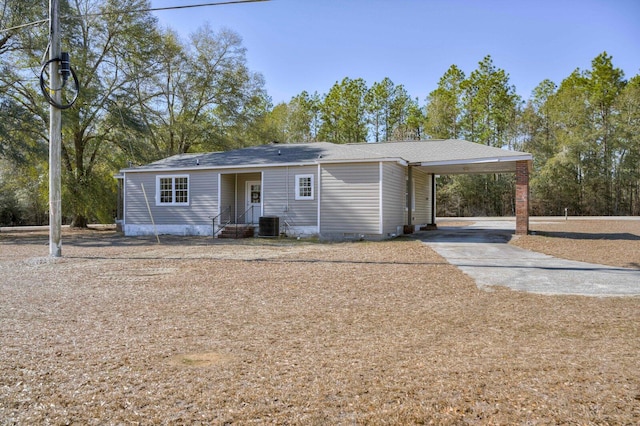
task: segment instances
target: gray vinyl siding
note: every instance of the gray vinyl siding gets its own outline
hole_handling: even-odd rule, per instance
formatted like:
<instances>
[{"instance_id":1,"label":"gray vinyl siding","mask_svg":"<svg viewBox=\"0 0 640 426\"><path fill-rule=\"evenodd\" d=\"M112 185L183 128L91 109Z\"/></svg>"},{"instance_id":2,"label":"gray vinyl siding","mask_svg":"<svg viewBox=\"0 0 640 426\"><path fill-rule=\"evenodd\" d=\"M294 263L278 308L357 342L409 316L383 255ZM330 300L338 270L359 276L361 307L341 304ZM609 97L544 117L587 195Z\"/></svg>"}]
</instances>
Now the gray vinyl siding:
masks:
<instances>
[{"instance_id":1,"label":"gray vinyl siding","mask_svg":"<svg viewBox=\"0 0 640 426\"><path fill-rule=\"evenodd\" d=\"M265 216L275 216L282 217L283 213L286 209L287 201L286 187L287 183L286 174L286 168L279 168L275 169L270 169L264 172L263 179L263 186L262 190L263 194L263 211Z\"/></svg>"},{"instance_id":2,"label":"gray vinyl siding","mask_svg":"<svg viewBox=\"0 0 640 426\"><path fill-rule=\"evenodd\" d=\"M322 164L320 177L317 165L301 166L274 167L259 171L252 169L208 170L181 172L126 172L125 183L125 223L132 225L152 225L142 189L143 184L156 225L211 225L211 219L231 205L231 218L241 215L246 209L246 181L262 181L262 215L279 217L293 226L307 227L321 225L320 233L338 236L346 234L388 235L397 233L399 226L407 223L406 199L406 184L407 168L395 162L372 163ZM189 175L189 206L156 205L156 176ZM431 175L418 168L413 168L413 177L415 184L415 208L412 222L417 225L429 223L431 215ZM313 176L314 192L313 200L295 200L296 177L303 174ZM317 220L319 203L321 207L321 221Z\"/></svg>"},{"instance_id":3,"label":"gray vinyl siding","mask_svg":"<svg viewBox=\"0 0 640 426\"><path fill-rule=\"evenodd\" d=\"M212 223L212 218L217 215L218 209L217 201L218 191L218 184L217 173L209 171L198 172L190 173L190 208L189 213L191 216L189 224L200 225L208 225Z\"/></svg>"},{"instance_id":4,"label":"gray vinyl siding","mask_svg":"<svg viewBox=\"0 0 640 426\"><path fill-rule=\"evenodd\" d=\"M155 178L156 174L128 173L125 177L125 210L124 215L125 223L134 224L152 224L148 210L146 206L144 192L146 194L149 205L153 211L155 204Z\"/></svg>"},{"instance_id":5,"label":"gray vinyl siding","mask_svg":"<svg viewBox=\"0 0 640 426\"><path fill-rule=\"evenodd\" d=\"M220 188L219 192L220 200L220 209L218 214L222 214L221 219L218 223L223 223L230 219L235 219L237 210L235 204L236 195L235 186L236 179L235 174L219 174L220 184ZM230 208L230 211L226 210Z\"/></svg>"},{"instance_id":6,"label":"gray vinyl siding","mask_svg":"<svg viewBox=\"0 0 640 426\"><path fill-rule=\"evenodd\" d=\"M380 234L380 168L379 163L367 163L329 164L322 166L320 187L321 191L320 199L321 207L320 233L325 235L343 233Z\"/></svg>"},{"instance_id":7,"label":"gray vinyl siding","mask_svg":"<svg viewBox=\"0 0 640 426\"><path fill-rule=\"evenodd\" d=\"M206 225L211 223L211 218L217 214L217 174L210 171L193 171L186 173L127 173L125 181L125 224L152 224L145 198L145 192L155 225ZM179 206L156 206L156 176L171 176L173 175L189 175L189 205ZM144 192L141 188L144 184Z\"/></svg>"},{"instance_id":8,"label":"gray vinyl siding","mask_svg":"<svg viewBox=\"0 0 640 426\"><path fill-rule=\"evenodd\" d=\"M413 171L413 177L415 184L415 209L413 213L413 223L416 225L429 223L431 202L430 194L431 190L430 175L420 169L414 168Z\"/></svg>"},{"instance_id":9,"label":"gray vinyl siding","mask_svg":"<svg viewBox=\"0 0 640 426\"><path fill-rule=\"evenodd\" d=\"M272 168L264 172L263 189L263 197L264 201L263 210L265 216L277 216L281 218L286 219L290 226L317 226L318 196L318 187L317 166L285 167ZM296 200L295 196L296 176L302 174L309 175L313 175L314 192L314 196L312 200Z\"/></svg>"},{"instance_id":10,"label":"gray vinyl siding","mask_svg":"<svg viewBox=\"0 0 640 426\"><path fill-rule=\"evenodd\" d=\"M398 226L402 227L406 223L405 204L406 178L406 168L397 163L384 163L382 176L383 190L383 233L386 235L398 233ZM403 232L401 227L400 232Z\"/></svg>"}]
</instances>

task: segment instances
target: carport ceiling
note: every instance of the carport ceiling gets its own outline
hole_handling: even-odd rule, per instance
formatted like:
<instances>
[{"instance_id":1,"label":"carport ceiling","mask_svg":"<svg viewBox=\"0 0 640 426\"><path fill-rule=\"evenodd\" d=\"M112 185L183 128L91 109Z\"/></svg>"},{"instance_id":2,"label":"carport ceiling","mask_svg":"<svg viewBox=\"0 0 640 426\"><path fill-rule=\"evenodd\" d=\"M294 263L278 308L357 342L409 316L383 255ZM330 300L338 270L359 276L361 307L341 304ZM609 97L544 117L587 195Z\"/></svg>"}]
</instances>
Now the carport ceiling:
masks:
<instances>
[{"instance_id":1,"label":"carport ceiling","mask_svg":"<svg viewBox=\"0 0 640 426\"><path fill-rule=\"evenodd\" d=\"M528 153L503 149L462 140L450 139L448 140L407 141L370 144L360 144L348 145L347 147L361 152L371 156L375 154L381 157L399 157L411 165L423 168L429 173L440 174L476 174L515 173L517 161L532 161L532 155Z\"/></svg>"},{"instance_id":2,"label":"carport ceiling","mask_svg":"<svg viewBox=\"0 0 640 426\"><path fill-rule=\"evenodd\" d=\"M530 160L533 158L529 155L524 155L521 157L511 157L507 159L503 158L490 158L461 161L425 162L411 164L423 168L429 173L445 175L456 174L483 174L506 173L516 173L516 161Z\"/></svg>"}]
</instances>

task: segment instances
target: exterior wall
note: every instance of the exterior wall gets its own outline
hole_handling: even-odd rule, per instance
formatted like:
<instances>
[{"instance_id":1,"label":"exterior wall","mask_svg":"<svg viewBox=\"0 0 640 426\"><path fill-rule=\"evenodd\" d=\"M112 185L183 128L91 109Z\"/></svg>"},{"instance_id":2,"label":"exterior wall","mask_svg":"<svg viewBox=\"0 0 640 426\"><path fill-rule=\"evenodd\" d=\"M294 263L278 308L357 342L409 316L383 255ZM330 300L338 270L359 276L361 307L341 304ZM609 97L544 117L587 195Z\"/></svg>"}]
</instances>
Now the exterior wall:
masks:
<instances>
[{"instance_id":1,"label":"exterior wall","mask_svg":"<svg viewBox=\"0 0 640 426\"><path fill-rule=\"evenodd\" d=\"M284 220L289 228L289 232L296 235L301 234L318 234L318 186L317 166L281 167L265 170L263 180L263 197L264 201L263 212L264 216L279 216L281 225L285 227ZM314 196L312 200L295 200L296 176L301 174L312 175L314 186L313 190Z\"/></svg>"},{"instance_id":2,"label":"exterior wall","mask_svg":"<svg viewBox=\"0 0 640 426\"><path fill-rule=\"evenodd\" d=\"M212 219L231 205L231 217L237 217L246 211L246 181L262 181L262 216L279 216L281 225L291 235L319 235L324 239L367 238L378 239L400 234L407 219L406 204L406 167L393 162L373 163L332 164L301 166L275 167L260 171L253 169L229 169L222 172L210 170L179 172L163 172L159 171L127 173L124 180L125 197L124 230L126 235L152 235L156 232L163 234L192 235L212 235ZM156 206L156 176L189 175L189 206ZM426 223L429 216L426 191L430 191L429 174L413 169L416 182L416 219ZM296 175L313 175L313 200L295 200ZM155 224L155 228L150 218L141 184L144 186Z\"/></svg>"},{"instance_id":3,"label":"exterior wall","mask_svg":"<svg viewBox=\"0 0 640 426\"><path fill-rule=\"evenodd\" d=\"M433 175L417 167L412 168L412 187L409 189L408 168L399 164L385 163L383 175L383 230L385 235L401 233L396 226L409 224L408 217L407 190L412 190L411 205L411 225L425 225L431 223L432 205L432 183Z\"/></svg>"},{"instance_id":4,"label":"exterior wall","mask_svg":"<svg viewBox=\"0 0 640 426\"><path fill-rule=\"evenodd\" d=\"M383 163L382 182L383 218L383 234L386 236L397 235L401 235L403 231L403 226L406 222L405 204L406 202L405 194L406 190L406 167L396 163Z\"/></svg>"},{"instance_id":5,"label":"exterior wall","mask_svg":"<svg viewBox=\"0 0 640 426\"><path fill-rule=\"evenodd\" d=\"M217 198L218 184L217 173L210 171L191 171L187 173L178 173L189 176L189 205L181 206L162 206L156 205L156 177L173 175L177 173L152 172L146 173L127 173L125 177L125 210L124 214L125 234L129 235L127 229L131 230L133 225L152 225L145 199L145 192L153 217L153 221L159 231L163 226L171 227L176 225L191 227L208 227L212 233L212 217L218 214ZM141 188L144 184L144 192Z\"/></svg>"},{"instance_id":6,"label":"exterior wall","mask_svg":"<svg viewBox=\"0 0 640 426\"><path fill-rule=\"evenodd\" d=\"M413 212L413 224L417 225L430 223L431 205L431 175L417 168L413 168L413 179L415 183L415 187L414 202L415 208Z\"/></svg>"},{"instance_id":7,"label":"exterior wall","mask_svg":"<svg viewBox=\"0 0 640 426\"><path fill-rule=\"evenodd\" d=\"M152 235L156 233L180 235L211 235L213 231L212 218L231 206L230 214L225 212L222 223L229 218L243 220L240 216L247 210L246 181L262 181L262 216L278 216L283 227L287 224L287 232L291 235L318 235L318 220L319 180L317 174L318 166L310 166L270 168L263 172L257 172L253 169L225 170L222 174L215 171L163 172L127 173L125 183L126 208L124 230L126 235ZM162 175L189 175L189 206L156 206L156 177ZM295 200L295 179L298 174L310 174L314 176L314 200ZM155 227L150 219L141 185L143 185L152 211Z\"/></svg>"},{"instance_id":8,"label":"exterior wall","mask_svg":"<svg viewBox=\"0 0 640 426\"><path fill-rule=\"evenodd\" d=\"M320 234L322 238L333 239L342 239L346 236L353 235L372 235L380 237L382 233L381 226L381 213L380 196L381 188L379 163L328 164L323 165L321 171L320 196Z\"/></svg>"},{"instance_id":9,"label":"exterior wall","mask_svg":"<svg viewBox=\"0 0 640 426\"><path fill-rule=\"evenodd\" d=\"M161 225L156 225L155 227L151 224L138 225L136 224L126 224L123 229L125 236L150 236L158 234L163 235L199 236L212 236L212 225Z\"/></svg>"},{"instance_id":10,"label":"exterior wall","mask_svg":"<svg viewBox=\"0 0 640 426\"><path fill-rule=\"evenodd\" d=\"M230 219L235 219L236 215L236 196L237 196L235 188L236 182L236 178L235 174L223 174L219 174L220 184L219 192L220 202L220 209L217 214L225 213L221 221L225 222ZM229 209L228 215L225 209Z\"/></svg>"}]
</instances>

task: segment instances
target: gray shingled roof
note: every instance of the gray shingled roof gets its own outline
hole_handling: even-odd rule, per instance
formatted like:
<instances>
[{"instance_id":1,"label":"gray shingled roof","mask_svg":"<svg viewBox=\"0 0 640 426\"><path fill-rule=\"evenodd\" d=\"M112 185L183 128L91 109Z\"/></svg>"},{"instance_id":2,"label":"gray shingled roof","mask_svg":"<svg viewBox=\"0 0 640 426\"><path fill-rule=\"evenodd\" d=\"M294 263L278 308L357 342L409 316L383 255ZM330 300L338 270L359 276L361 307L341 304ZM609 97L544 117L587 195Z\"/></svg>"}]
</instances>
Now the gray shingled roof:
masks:
<instances>
[{"instance_id":1,"label":"gray shingled roof","mask_svg":"<svg viewBox=\"0 0 640 426\"><path fill-rule=\"evenodd\" d=\"M466 164L515 161L517 159L531 159L531 155L523 152L504 150L466 141L449 139L445 140L411 141L376 143L336 144L325 142L294 144L272 144L256 146L223 152L219 152L175 155L143 166L127 169L123 171L142 171L149 170L207 168L250 167L301 164L311 164L346 161L371 161L395 159L413 164L436 165Z\"/></svg>"},{"instance_id":2,"label":"gray shingled roof","mask_svg":"<svg viewBox=\"0 0 640 426\"><path fill-rule=\"evenodd\" d=\"M394 157L398 156L411 163L428 163L458 161L465 162L471 160L477 160L501 158L505 159L526 156L530 154L522 152L505 150L467 141L461 140L449 139L445 140L409 141L370 144L360 144L356 145L377 153L383 157Z\"/></svg>"}]
</instances>

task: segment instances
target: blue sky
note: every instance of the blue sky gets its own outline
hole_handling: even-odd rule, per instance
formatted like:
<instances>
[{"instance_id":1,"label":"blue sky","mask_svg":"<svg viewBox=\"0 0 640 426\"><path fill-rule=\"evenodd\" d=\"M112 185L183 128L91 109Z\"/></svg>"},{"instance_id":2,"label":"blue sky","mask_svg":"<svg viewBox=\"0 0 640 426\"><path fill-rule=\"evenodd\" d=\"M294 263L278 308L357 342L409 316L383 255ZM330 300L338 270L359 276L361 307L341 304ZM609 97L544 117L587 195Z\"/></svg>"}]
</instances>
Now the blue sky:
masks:
<instances>
[{"instance_id":1,"label":"blue sky","mask_svg":"<svg viewBox=\"0 0 640 426\"><path fill-rule=\"evenodd\" d=\"M453 63L469 75L486 55L491 55L495 66L506 71L518 94L527 100L535 86L547 78L558 84L576 68L589 69L594 58L604 51L613 56L614 66L622 69L627 79L640 73L640 0L274 0L265 2L154 12L162 25L173 28L185 37L207 21L213 29L230 28L242 36L250 69L264 75L266 88L274 103L287 102L302 91L326 93L335 82L347 77L364 79L369 86L387 76L397 85L401 84L423 104L428 93L435 89L440 78ZM153 7L208 3L215 0L152 0Z\"/></svg>"}]
</instances>

